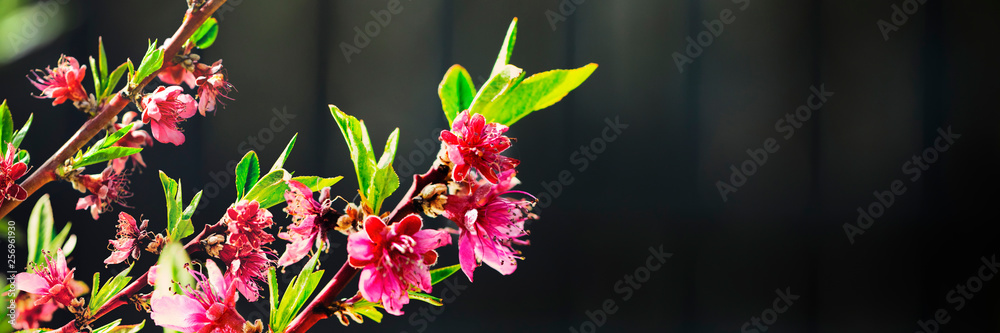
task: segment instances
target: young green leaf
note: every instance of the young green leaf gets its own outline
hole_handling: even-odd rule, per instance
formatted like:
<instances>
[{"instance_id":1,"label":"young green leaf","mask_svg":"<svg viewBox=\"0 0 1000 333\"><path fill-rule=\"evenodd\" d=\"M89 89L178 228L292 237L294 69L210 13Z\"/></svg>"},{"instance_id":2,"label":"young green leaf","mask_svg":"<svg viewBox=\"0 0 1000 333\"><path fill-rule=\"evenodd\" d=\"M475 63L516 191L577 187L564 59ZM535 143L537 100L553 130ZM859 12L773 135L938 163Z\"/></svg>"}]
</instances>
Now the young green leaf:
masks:
<instances>
[{"instance_id":1,"label":"young green leaf","mask_svg":"<svg viewBox=\"0 0 1000 333\"><path fill-rule=\"evenodd\" d=\"M296 133L287 145L281 154L272 166L269 172L272 171L283 168L283 166L287 159L291 151L294 146L298 133Z\"/></svg>"},{"instance_id":2,"label":"young green leaf","mask_svg":"<svg viewBox=\"0 0 1000 333\"><path fill-rule=\"evenodd\" d=\"M510 126L531 112L543 109L552 105L559 101L585 81L596 69L599 65L592 63L579 68L568 70L554 70L535 74L523 80L513 88L501 94L488 103L476 105L475 112L482 113L488 122L495 122Z\"/></svg>"},{"instance_id":3,"label":"young green leaf","mask_svg":"<svg viewBox=\"0 0 1000 333\"><path fill-rule=\"evenodd\" d=\"M372 208L375 212L379 212L382 202L398 188L400 183L398 178L392 166L398 144L399 129L397 127L390 135L384 148L384 151L378 162L376 172L369 187L369 191L366 195Z\"/></svg>"},{"instance_id":4,"label":"young green leaf","mask_svg":"<svg viewBox=\"0 0 1000 333\"><path fill-rule=\"evenodd\" d=\"M95 94L97 94L97 98L101 98L100 97L99 93L103 91L103 84L101 80L100 71L95 60L93 56L89 56L89 63L92 71L92 75L95 87Z\"/></svg>"},{"instance_id":5,"label":"young green leaf","mask_svg":"<svg viewBox=\"0 0 1000 333\"><path fill-rule=\"evenodd\" d=\"M448 69L438 87L438 93L441 100L443 109L450 125L460 112L469 108L476 94L476 90L470 75L466 69L459 65L454 65Z\"/></svg>"},{"instance_id":6,"label":"young green leaf","mask_svg":"<svg viewBox=\"0 0 1000 333\"><path fill-rule=\"evenodd\" d=\"M183 208L181 186L179 181L175 181L167 176L162 170L159 174L166 198L167 220L167 237L175 241L179 241L193 233L193 226L190 220L182 220L182 206Z\"/></svg>"},{"instance_id":7,"label":"young green leaf","mask_svg":"<svg viewBox=\"0 0 1000 333\"><path fill-rule=\"evenodd\" d=\"M143 148L133 147L110 147L108 148L100 149L90 154L85 155L80 159L73 163L73 167L77 168L99 163L105 162L119 158L129 156L141 152Z\"/></svg>"},{"instance_id":8,"label":"young green leaf","mask_svg":"<svg viewBox=\"0 0 1000 333\"><path fill-rule=\"evenodd\" d=\"M104 90L101 92L101 96L110 96L118 84L123 75L130 67L130 63L123 63L112 72L110 76L105 82Z\"/></svg>"},{"instance_id":9,"label":"young green leaf","mask_svg":"<svg viewBox=\"0 0 1000 333\"><path fill-rule=\"evenodd\" d=\"M318 256L313 255L297 276L293 279L283 295L277 307L277 314L270 317L270 326L273 332L283 332L286 327L297 314L316 288L323 274L324 270L314 271L318 263Z\"/></svg>"},{"instance_id":10,"label":"young green leaf","mask_svg":"<svg viewBox=\"0 0 1000 333\"><path fill-rule=\"evenodd\" d=\"M497 75L500 71L504 70L504 67L509 64L509 61L512 55L516 38L517 26L517 18L515 17L512 21L507 32L507 34L491 73L491 77Z\"/></svg>"},{"instance_id":11,"label":"young green leaf","mask_svg":"<svg viewBox=\"0 0 1000 333\"><path fill-rule=\"evenodd\" d=\"M372 305L360 307L356 305L352 308L354 312L362 315L369 318L378 323L380 323L382 318L383 318L383 314L379 311Z\"/></svg>"},{"instance_id":12,"label":"young green leaf","mask_svg":"<svg viewBox=\"0 0 1000 333\"><path fill-rule=\"evenodd\" d=\"M274 318L277 316L277 312L279 299L280 287L277 281L276 267L270 266L268 270L269 305L270 313L270 318Z\"/></svg>"},{"instance_id":13,"label":"young green leaf","mask_svg":"<svg viewBox=\"0 0 1000 333\"><path fill-rule=\"evenodd\" d=\"M48 193L38 199L29 217L27 234L28 246L28 263L34 263L41 264L43 260L43 251L47 250L52 239L52 230L54 222L51 203Z\"/></svg>"},{"instance_id":14,"label":"young green leaf","mask_svg":"<svg viewBox=\"0 0 1000 333\"><path fill-rule=\"evenodd\" d=\"M237 201L241 200L249 189L259 180L260 174L260 168L258 158L256 152L250 150L242 159L237 166L235 172L235 178L237 194Z\"/></svg>"},{"instance_id":15,"label":"young green leaf","mask_svg":"<svg viewBox=\"0 0 1000 333\"><path fill-rule=\"evenodd\" d=\"M164 60L163 55L164 50L160 48L157 48L157 41L151 41L141 63L131 81L132 84L137 84L156 71L159 70Z\"/></svg>"},{"instance_id":16,"label":"young green leaf","mask_svg":"<svg viewBox=\"0 0 1000 333\"><path fill-rule=\"evenodd\" d=\"M340 176L330 178L326 178L315 176L298 176L291 179L301 183L309 188L313 191L318 191L324 188L332 186L341 180L344 177Z\"/></svg>"},{"instance_id":17,"label":"young green leaf","mask_svg":"<svg viewBox=\"0 0 1000 333\"><path fill-rule=\"evenodd\" d=\"M513 65L506 65L501 71L491 77L481 88L475 97L470 107L470 113L482 113L490 109L500 96L508 92L518 85L523 78L523 70ZM487 117L487 121L492 122Z\"/></svg>"},{"instance_id":18,"label":"young green leaf","mask_svg":"<svg viewBox=\"0 0 1000 333\"><path fill-rule=\"evenodd\" d=\"M29 130L33 120L33 114L29 114L29 118L24 124L21 129L13 133L13 136L11 142L14 148L18 148Z\"/></svg>"},{"instance_id":19,"label":"young green leaf","mask_svg":"<svg viewBox=\"0 0 1000 333\"><path fill-rule=\"evenodd\" d=\"M270 172L262 177L248 190L243 198L245 200L256 200L262 210L284 202L284 191L288 188L284 181L291 179L291 175L284 168Z\"/></svg>"},{"instance_id":20,"label":"young green leaf","mask_svg":"<svg viewBox=\"0 0 1000 333\"><path fill-rule=\"evenodd\" d=\"M408 293L409 298L422 301L431 304L435 306L442 306L443 304L441 299L437 297L425 293L410 291Z\"/></svg>"},{"instance_id":21,"label":"young green leaf","mask_svg":"<svg viewBox=\"0 0 1000 333\"><path fill-rule=\"evenodd\" d=\"M457 272L461 269L461 265L459 264L454 265L436 269L430 271L431 281L432 285L440 282L449 277L453 274Z\"/></svg>"},{"instance_id":22,"label":"young green leaf","mask_svg":"<svg viewBox=\"0 0 1000 333\"><path fill-rule=\"evenodd\" d=\"M205 49L211 46L217 38L218 30L218 23L217 18L211 17L202 24L192 35L188 40L200 49Z\"/></svg>"},{"instance_id":23,"label":"young green leaf","mask_svg":"<svg viewBox=\"0 0 1000 333\"><path fill-rule=\"evenodd\" d=\"M107 59L105 51L103 44L103 38L99 36L99 57L100 73L102 81L106 81L108 74L108 70Z\"/></svg>"},{"instance_id":24,"label":"young green leaf","mask_svg":"<svg viewBox=\"0 0 1000 333\"><path fill-rule=\"evenodd\" d=\"M190 222L190 221L196 210L200 202L201 196L202 198L203 191L198 191L192 198L189 204L184 210L182 214L181 220Z\"/></svg>"},{"instance_id":25,"label":"young green leaf","mask_svg":"<svg viewBox=\"0 0 1000 333\"><path fill-rule=\"evenodd\" d=\"M13 122L11 113L7 105L5 99L0 105L0 143L2 143L2 148L0 148L1 152L6 153L7 143L11 142L13 133Z\"/></svg>"},{"instance_id":26,"label":"young green leaf","mask_svg":"<svg viewBox=\"0 0 1000 333\"><path fill-rule=\"evenodd\" d=\"M368 189L372 183L372 179L377 169L377 167L371 143L364 122L352 116L348 115L335 106L330 104L331 112L338 125L341 130L349 149L352 160L354 164L359 186L360 192L364 194L370 193Z\"/></svg>"},{"instance_id":27,"label":"young green leaf","mask_svg":"<svg viewBox=\"0 0 1000 333\"><path fill-rule=\"evenodd\" d=\"M92 331L94 333L137 333L141 331L144 326L145 320L141 321L139 324L131 325L120 325L122 319L118 319L106 325Z\"/></svg>"},{"instance_id":28,"label":"young green leaf","mask_svg":"<svg viewBox=\"0 0 1000 333\"><path fill-rule=\"evenodd\" d=\"M100 287L99 291L92 292L92 297L89 303L89 307L92 312L96 312L102 306L113 299L116 295L128 285L132 278L133 277L127 276L135 264L133 264L105 283ZM97 291L97 287L99 280L99 273L95 273L94 280L94 287Z\"/></svg>"}]
</instances>

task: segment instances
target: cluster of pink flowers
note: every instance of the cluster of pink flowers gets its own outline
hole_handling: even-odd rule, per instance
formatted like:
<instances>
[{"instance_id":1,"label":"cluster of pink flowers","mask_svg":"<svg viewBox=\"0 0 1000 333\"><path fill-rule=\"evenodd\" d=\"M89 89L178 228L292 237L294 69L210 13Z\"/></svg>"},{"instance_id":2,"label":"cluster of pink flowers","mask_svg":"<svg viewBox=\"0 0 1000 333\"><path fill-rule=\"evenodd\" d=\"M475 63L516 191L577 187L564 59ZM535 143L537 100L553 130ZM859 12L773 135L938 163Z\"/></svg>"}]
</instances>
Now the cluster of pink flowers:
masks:
<instances>
[{"instance_id":1,"label":"cluster of pink flowers","mask_svg":"<svg viewBox=\"0 0 1000 333\"><path fill-rule=\"evenodd\" d=\"M503 135L508 127L495 123L487 123L481 114L470 115L468 109L457 116L451 130L442 130L441 139L446 145L447 158L452 162L453 181L457 182L458 191L447 198L444 216L458 224L459 242L459 259L463 271L472 281L474 269L482 262L507 276L515 271L520 252L513 249L511 245L528 245L527 241L520 238L527 235L524 222L534 216L528 212L533 204L531 200L507 198L506 194L519 194L530 197L527 193L510 191L518 183L514 170L518 161L499 154L510 147L511 140ZM470 177L467 173L474 168L482 178Z\"/></svg>"},{"instance_id":2,"label":"cluster of pink flowers","mask_svg":"<svg viewBox=\"0 0 1000 333\"><path fill-rule=\"evenodd\" d=\"M267 270L273 261L274 252L265 246L275 240L274 236L263 230L273 225L272 214L265 209L260 208L257 201L242 200L229 208L223 220L228 229L227 243L223 245L218 257L230 265L226 272L227 276L236 280L235 286L249 301L256 301L260 296L260 287L258 283L263 283L266 279Z\"/></svg>"},{"instance_id":3,"label":"cluster of pink flowers","mask_svg":"<svg viewBox=\"0 0 1000 333\"><path fill-rule=\"evenodd\" d=\"M75 269L69 269L65 256L60 248L54 258L49 254L45 254L45 260L44 265L35 266L33 273L23 272L15 275L15 284L18 289L25 292L18 295L15 304L18 317L13 327L19 329L33 329L39 327L39 322L51 320L52 314L57 308L69 306L73 299L89 291L87 285L74 279Z\"/></svg>"},{"instance_id":4,"label":"cluster of pink flowers","mask_svg":"<svg viewBox=\"0 0 1000 333\"><path fill-rule=\"evenodd\" d=\"M185 287L182 294L154 294L151 299L151 317L157 326L182 332L204 332L237 333L244 332L243 328L246 320L234 309L239 298L237 291L240 279L229 275L223 275L213 260L207 260L205 267L208 273L208 278L198 272L190 269L190 273L196 282L195 286Z\"/></svg>"}]
</instances>

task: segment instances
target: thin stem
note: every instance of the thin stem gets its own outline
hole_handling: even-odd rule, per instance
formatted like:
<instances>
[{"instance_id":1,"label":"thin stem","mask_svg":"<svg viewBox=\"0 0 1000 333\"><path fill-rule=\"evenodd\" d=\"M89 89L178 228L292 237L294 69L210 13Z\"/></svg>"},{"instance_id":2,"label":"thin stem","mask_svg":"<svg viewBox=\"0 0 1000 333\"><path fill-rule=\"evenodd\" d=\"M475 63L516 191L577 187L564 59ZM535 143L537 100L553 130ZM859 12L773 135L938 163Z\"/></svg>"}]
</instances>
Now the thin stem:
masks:
<instances>
[{"instance_id":1,"label":"thin stem","mask_svg":"<svg viewBox=\"0 0 1000 333\"><path fill-rule=\"evenodd\" d=\"M114 119L129 103L128 94L130 90L128 85L106 102L95 116L84 123L80 129L53 155L40 167L27 177L21 184L29 197L45 184L57 179L56 169L80 149L102 130L106 128ZM163 65L157 71L145 78L135 87L134 91L141 91L156 75L163 68L173 65L173 58L181 49L183 45L192 35L226 0L208 0L199 8L187 11L183 23L165 46ZM0 218L4 217L22 202L15 200L6 200L0 208Z\"/></svg>"},{"instance_id":2,"label":"thin stem","mask_svg":"<svg viewBox=\"0 0 1000 333\"><path fill-rule=\"evenodd\" d=\"M286 329L285 333L304 333L317 322L328 317L327 308L335 301L348 284L358 273L359 269L352 266L346 261L336 274L316 297L303 311L296 316ZM395 222L412 213L419 212L418 207L412 200L425 186L435 183L443 183L448 180L449 168L438 160L432 166L428 172L422 175L414 175L414 180L409 190L396 207L389 215L387 221Z\"/></svg>"}]
</instances>

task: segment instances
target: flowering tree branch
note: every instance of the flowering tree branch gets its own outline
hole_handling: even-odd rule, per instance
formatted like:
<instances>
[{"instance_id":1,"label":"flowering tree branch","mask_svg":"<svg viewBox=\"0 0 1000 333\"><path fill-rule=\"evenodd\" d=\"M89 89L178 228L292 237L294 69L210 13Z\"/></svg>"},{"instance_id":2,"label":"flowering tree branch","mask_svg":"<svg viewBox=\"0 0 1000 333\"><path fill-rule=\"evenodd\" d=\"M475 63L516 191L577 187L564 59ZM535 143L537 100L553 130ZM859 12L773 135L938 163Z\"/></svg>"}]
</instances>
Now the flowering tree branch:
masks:
<instances>
[{"instance_id":1,"label":"flowering tree branch","mask_svg":"<svg viewBox=\"0 0 1000 333\"><path fill-rule=\"evenodd\" d=\"M21 184L29 197L44 185L57 179L56 169L86 144L102 130L112 123L115 118L130 102L129 95L135 91L141 91L155 76L161 70L172 65L174 56L180 52L183 46L194 33L226 0L207 0L200 7L190 8L186 13L182 24L165 46L163 65L152 74L146 77L135 87L127 86L112 97L103 105L95 116L87 121L65 144L40 167L28 176ZM6 200L0 208L0 217L4 217L21 203L17 200Z\"/></svg>"}]
</instances>

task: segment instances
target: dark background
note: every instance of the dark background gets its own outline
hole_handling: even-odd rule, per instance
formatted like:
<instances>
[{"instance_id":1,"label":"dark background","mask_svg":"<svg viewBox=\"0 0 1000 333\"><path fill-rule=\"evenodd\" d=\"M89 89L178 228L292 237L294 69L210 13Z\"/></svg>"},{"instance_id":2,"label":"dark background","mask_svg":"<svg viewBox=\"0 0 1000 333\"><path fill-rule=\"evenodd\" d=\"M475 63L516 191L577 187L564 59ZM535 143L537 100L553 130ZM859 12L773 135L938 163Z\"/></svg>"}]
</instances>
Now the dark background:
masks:
<instances>
[{"instance_id":1,"label":"dark background","mask_svg":"<svg viewBox=\"0 0 1000 333\"><path fill-rule=\"evenodd\" d=\"M333 190L351 200L356 185L346 146L325 105L332 103L366 121L376 147L397 126L402 129L396 168L405 174L404 160L424 171L431 161L418 147L447 125L435 89L447 67L457 62L469 69L478 86L487 77L511 17L519 17L519 32L512 62L530 73L599 63L598 71L563 101L516 124L508 134L518 140L508 154L520 159L521 190L555 197L531 228L531 244L514 275L505 277L484 266L477 271L475 283L451 278L467 288L431 322L419 315L424 303L410 303L403 317L386 316L382 324L350 325L349 331L467 332L552 331L587 328L588 314L611 298L618 308L597 331L737 332L745 322L771 308L778 288L801 297L770 326L780 332L914 332L941 307L951 316L940 332L985 332L1000 329L998 281L990 281L959 311L945 297L957 284L964 284L997 249L995 158L1000 140L995 102L998 86L995 47L999 2L926 0L886 41L875 22L890 19L895 1L752 1L745 11L732 1L585 1L553 26L545 11L560 12L560 1L402 1L402 10L348 63L341 50L387 1L231 1L217 13L222 28L216 45L199 53L207 63L221 57L238 92L225 110L183 123L188 142L180 147L157 143L143 154L150 167L132 177L133 196L124 211L151 219L151 226L162 227L163 201L156 169L183 179L185 197L213 182L224 186L196 217L196 227L219 219L235 193L227 164L241 158L240 143L254 136L264 165L269 165L296 131L300 139L286 166L301 175L346 176ZM83 60L96 53L97 37L102 35L112 63L141 58L146 38L168 38L180 23L184 2L71 1L62 7L67 27L55 39L0 66L0 98L7 98L18 126L33 112L37 119L25 143L36 167L76 130L85 117L69 105L49 108L49 101L30 98L37 91L22 77L31 69L54 65L61 52ZM87 282L106 256L105 241L115 233L113 212L94 222L87 212L72 209L80 194L58 182L42 189L52 195L57 225L70 220L81 240L73 256L78 278ZM898 178L908 189L851 245L842 226L858 219L856 209L876 201L872 191L885 191ZM768 138L775 138L780 147L725 203L715 186ZM737 18L680 73L672 58L726 8ZM934 143L938 128L950 128L962 136L914 183L900 168ZM775 122L805 103L813 85L835 93L787 140L774 130ZM614 286L644 266L652 246L674 254L626 301ZM583 171L572 154L599 139L608 119L629 124ZM268 130L278 108L295 116L282 130ZM345 251L340 244L325 263L328 278L340 265ZM37 194L10 215L15 221L25 221ZM131 323L147 317L124 307L113 313ZM458 263L455 249L442 250L441 265ZM342 330L335 320L325 320L312 331ZM573 180L557 192L554 183L565 169ZM247 305L243 316L257 318L255 306ZM146 267L153 259L147 253L137 267ZM275 208L276 222L288 222ZM56 324L68 321L65 311Z\"/></svg>"}]
</instances>

